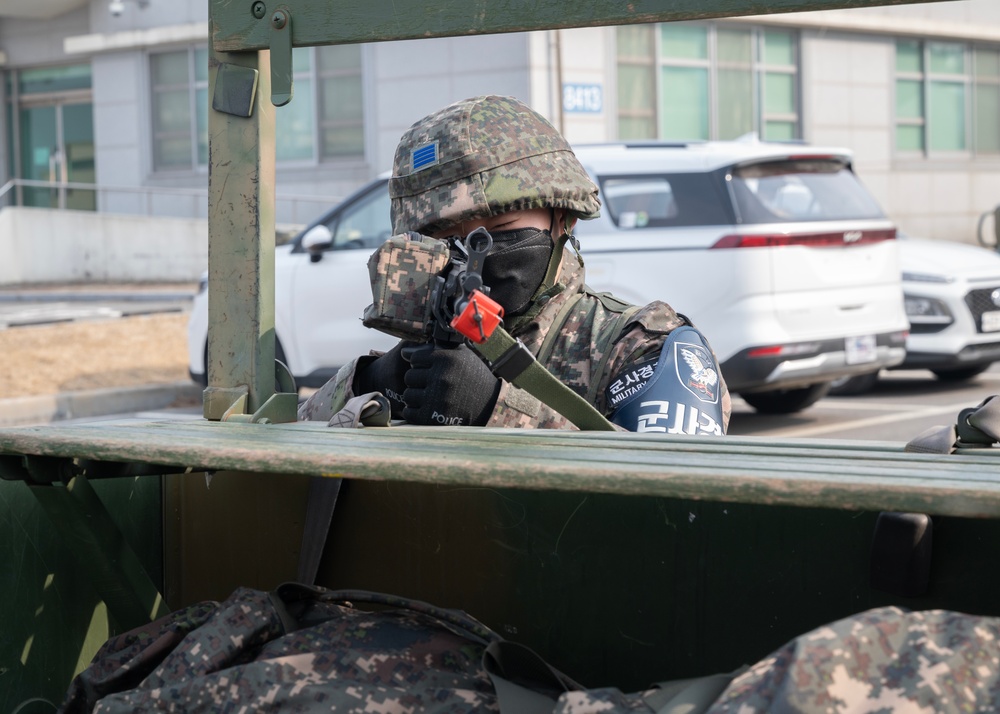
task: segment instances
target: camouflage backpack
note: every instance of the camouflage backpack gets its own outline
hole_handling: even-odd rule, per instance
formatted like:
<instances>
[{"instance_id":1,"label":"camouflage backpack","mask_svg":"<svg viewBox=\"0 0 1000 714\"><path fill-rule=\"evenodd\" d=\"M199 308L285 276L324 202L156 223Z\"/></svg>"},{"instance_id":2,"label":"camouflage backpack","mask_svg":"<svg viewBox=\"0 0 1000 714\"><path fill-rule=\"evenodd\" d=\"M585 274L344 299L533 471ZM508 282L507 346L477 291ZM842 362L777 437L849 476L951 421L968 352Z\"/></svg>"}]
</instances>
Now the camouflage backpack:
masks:
<instances>
[{"instance_id":1,"label":"camouflage backpack","mask_svg":"<svg viewBox=\"0 0 1000 714\"><path fill-rule=\"evenodd\" d=\"M206 602L186 607L145 626L107 640L88 668L75 678L60 711L67 714L178 711L187 714L217 712L497 712L515 714L570 712L657 712L685 686L628 696L616 689L587 690L547 664L530 649L508 641L463 612L439 608L417 601L362 591L334 591L298 584L287 584L270 593L241 587L222 603ZM718 680L707 701L714 699L729 680ZM377 610L357 608L358 603L381 608Z\"/></svg>"},{"instance_id":2,"label":"camouflage backpack","mask_svg":"<svg viewBox=\"0 0 1000 714\"><path fill-rule=\"evenodd\" d=\"M222 603L205 601L108 640L85 671L75 678L60 710L68 714L173 711L189 714L224 712L411 712L530 714L649 714L748 714L760 712L848 713L853 712L1000 712L1000 619L943 611L909 612L893 607L870 610L801 635L753 666L737 672L659 684L643 692L626 694L615 688L585 689L522 645L505 640L465 613L396 597L358 591L331 591L299 584L287 584L270 593L242 588ZM376 610L355 607L354 602L381 608Z\"/></svg>"}]
</instances>

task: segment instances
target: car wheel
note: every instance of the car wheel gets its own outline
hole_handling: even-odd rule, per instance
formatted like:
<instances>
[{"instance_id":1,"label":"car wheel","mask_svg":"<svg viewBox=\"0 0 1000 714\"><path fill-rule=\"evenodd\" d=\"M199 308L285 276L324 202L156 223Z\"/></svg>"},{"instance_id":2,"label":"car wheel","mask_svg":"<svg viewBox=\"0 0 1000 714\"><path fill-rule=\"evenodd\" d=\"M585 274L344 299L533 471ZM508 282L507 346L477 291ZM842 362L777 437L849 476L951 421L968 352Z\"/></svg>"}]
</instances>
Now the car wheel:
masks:
<instances>
[{"instance_id":1,"label":"car wheel","mask_svg":"<svg viewBox=\"0 0 1000 714\"><path fill-rule=\"evenodd\" d=\"M932 370L933 374L939 379L943 381L962 381L970 379L986 371L992 365L990 363L961 368Z\"/></svg>"},{"instance_id":2,"label":"car wheel","mask_svg":"<svg viewBox=\"0 0 1000 714\"><path fill-rule=\"evenodd\" d=\"M275 341L275 359L281 362L287 366L287 359L280 341L276 336Z\"/></svg>"},{"instance_id":3,"label":"car wheel","mask_svg":"<svg viewBox=\"0 0 1000 714\"><path fill-rule=\"evenodd\" d=\"M289 371L289 375L292 371L288 367L288 362L280 341L276 336L275 341L275 360L281 362ZM275 390L276 394L284 391L283 385L281 385L276 375ZM298 392L297 385L296 386L296 393Z\"/></svg>"},{"instance_id":4,"label":"car wheel","mask_svg":"<svg viewBox=\"0 0 1000 714\"><path fill-rule=\"evenodd\" d=\"M208 345L206 340L203 355L203 371L198 377L197 381L203 388L208 386L208 366L209 362L208 357Z\"/></svg>"},{"instance_id":5,"label":"car wheel","mask_svg":"<svg viewBox=\"0 0 1000 714\"><path fill-rule=\"evenodd\" d=\"M768 414L787 414L797 412L810 406L827 394L830 387L829 381L802 388L748 393L740 393L741 397L758 412Z\"/></svg>"},{"instance_id":6,"label":"car wheel","mask_svg":"<svg viewBox=\"0 0 1000 714\"><path fill-rule=\"evenodd\" d=\"M878 383L879 375L878 371L869 373L840 378L833 381L828 394L835 396L848 396L861 394L870 391Z\"/></svg>"}]
</instances>

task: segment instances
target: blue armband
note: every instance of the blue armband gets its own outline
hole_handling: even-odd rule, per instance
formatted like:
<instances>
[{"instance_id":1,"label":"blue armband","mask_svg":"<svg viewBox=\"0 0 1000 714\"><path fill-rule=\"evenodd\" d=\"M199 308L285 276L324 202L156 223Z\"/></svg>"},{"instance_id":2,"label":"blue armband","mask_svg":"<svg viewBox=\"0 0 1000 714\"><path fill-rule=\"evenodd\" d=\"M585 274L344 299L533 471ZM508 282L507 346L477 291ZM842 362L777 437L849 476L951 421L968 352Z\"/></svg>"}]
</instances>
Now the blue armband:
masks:
<instances>
[{"instance_id":1,"label":"blue armband","mask_svg":"<svg viewBox=\"0 0 1000 714\"><path fill-rule=\"evenodd\" d=\"M613 378L607 390L607 404L614 409L610 421L630 431L698 435L723 435L722 381L720 371L709 345L702 335L693 327L682 326L669 334L657 358L631 365Z\"/></svg>"}]
</instances>

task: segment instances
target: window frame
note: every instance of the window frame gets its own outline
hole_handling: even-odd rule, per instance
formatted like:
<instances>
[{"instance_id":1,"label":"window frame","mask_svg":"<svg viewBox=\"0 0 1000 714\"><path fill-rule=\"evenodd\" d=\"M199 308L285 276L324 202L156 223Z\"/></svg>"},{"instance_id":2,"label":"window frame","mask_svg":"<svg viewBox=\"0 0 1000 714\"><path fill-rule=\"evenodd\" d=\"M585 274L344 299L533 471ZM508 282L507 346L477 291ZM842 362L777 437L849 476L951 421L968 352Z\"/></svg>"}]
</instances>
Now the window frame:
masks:
<instances>
[{"instance_id":1,"label":"window frame","mask_svg":"<svg viewBox=\"0 0 1000 714\"><path fill-rule=\"evenodd\" d=\"M1000 44L990 45L983 43L973 43L969 49L971 60L971 99L970 120L971 124L970 133L973 155L983 157L1000 158L1000 109L993 125L995 133L993 138L997 149L982 151L979 147L979 125L977 121L979 110L979 87L991 87L997 92L997 106L1000 107ZM978 52L990 52L996 56L998 70L996 75L978 75Z\"/></svg>"},{"instance_id":2,"label":"window frame","mask_svg":"<svg viewBox=\"0 0 1000 714\"><path fill-rule=\"evenodd\" d=\"M199 140L197 95L199 90L203 89L207 96L209 85L207 70L208 46L198 44L180 48L176 47L148 52L146 58L147 76L149 80L150 122L150 163L153 173L160 175L187 173L208 174L207 125L206 120L206 160L203 164L199 162ZM177 91L182 88L186 90L188 102L188 131L187 138L190 143L190 163L186 166L164 166L159 164L157 144L159 137L179 135L179 132L161 132L156 125L157 118L155 110L157 92ZM187 86L183 87L179 84L157 85L154 80L154 58L167 55L185 53L188 76ZM205 52L206 62L206 72L204 81L198 79L197 57L200 52Z\"/></svg>"},{"instance_id":3,"label":"window frame","mask_svg":"<svg viewBox=\"0 0 1000 714\"><path fill-rule=\"evenodd\" d=\"M978 106L977 89L983 86L995 87L1000 97L1000 76L977 75L976 51L995 53L1000 63L1000 44L964 42L935 38L894 37L894 57L898 58L900 43L914 43L918 46L921 63L919 71L900 71L895 61L893 68L893 97L892 110L893 154L902 158L941 158L945 159L1000 158L1000 133L997 137L997 149L990 150L980 148L978 137L979 126L977 120ZM960 124L965 147L958 149L936 149L932 143L934 128L932 100L932 87L934 83L960 85L963 93L963 120ZM962 73L935 72L930 65L932 49L936 45L949 45L962 48ZM898 114L899 84L904 81L919 82L921 102L920 117L901 118ZM921 145L919 149L901 149L899 145L900 127L920 127ZM1000 115L995 119L1000 126Z\"/></svg>"},{"instance_id":4,"label":"window frame","mask_svg":"<svg viewBox=\"0 0 1000 714\"><path fill-rule=\"evenodd\" d=\"M706 69L707 73L708 138L704 139L689 137L686 141L709 140L720 140L719 91L719 70L746 67L750 74L752 111L750 131L765 141L766 124L771 120L793 124L793 141L801 141L803 136L801 33L798 29L764 25L748 25L740 23L693 22L676 24L680 26L703 27L706 31L706 58L671 58L663 56L661 23L646 24L652 34L650 57L622 54L617 27L614 36L616 81L620 81L620 67L625 66L652 68L656 96L650 117L647 110L636 110L631 107L622 107L620 100L616 108L615 136L621 138L621 119L642 119L650 122L655 133L654 139L661 139L663 135L661 123L661 99L663 95L663 73L665 67ZM792 75L793 111L789 113L768 114L766 103L764 77L769 74ZM748 64L742 65L732 60L719 60L718 31L735 29L749 32L751 54ZM765 53L765 37L768 32L788 33L792 41L793 65L768 65ZM638 139L651 137L627 137Z\"/></svg>"},{"instance_id":5,"label":"window frame","mask_svg":"<svg viewBox=\"0 0 1000 714\"><path fill-rule=\"evenodd\" d=\"M198 93L203 90L207 98L206 106L210 107L209 84L206 67L205 79L199 79L197 64L199 53L208 53L208 44L193 44L182 47L159 48L146 54L146 69L149 86L149 159L152 172L157 175L207 174L209 158L206 151L204 164L199 161ZM318 47L298 48L294 51L306 50L309 54L309 69L294 72L293 80L298 95L305 89L312 106L310 134L311 155L302 158L280 159L276 154L276 167L284 169L307 169L329 164L353 164L363 162L368 152L365 121L367 110L364 100L366 94L364 85L366 54L362 45L348 45L356 48L359 53L357 70L322 70L319 66ZM324 155L321 144L323 127L330 122L322 115L320 83L328 76L356 77L360 88L361 100L361 141L355 153L340 155ZM160 159L158 141L180 136L180 131L166 132L157 127L158 116L155 109L158 94L182 90L186 91L188 106L188 126L186 138L190 145L190 159L187 165L163 165ZM185 54L188 79L185 87L179 83L157 84L154 77L154 57Z\"/></svg>"},{"instance_id":6,"label":"window frame","mask_svg":"<svg viewBox=\"0 0 1000 714\"><path fill-rule=\"evenodd\" d=\"M312 107L310 138L312 151L310 156L305 158L285 159L276 156L276 166L284 169L309 168L318 167L322 165L352 163L364 161L367 151L365 133L365 117L367 113L364 99L365 95L364 79L365 53L362 44L342 45L345 48L356 48L359 54L357 70L332 70L323 68L319 56L322 46L311 46L307 48L296 48L295 51L307 50L309 55L309 66L307 70L296 71L292 77L297 93L305 80L309 83L309 94ZM360 126L362 133L357 153L338 155L324 153L323 136L324 127L337 124L323 114L324 82L328 77L356 77L361 91L361 115ZM276 111L276 121L282 110L279 106Z\"/></svg>"}]
</instances>

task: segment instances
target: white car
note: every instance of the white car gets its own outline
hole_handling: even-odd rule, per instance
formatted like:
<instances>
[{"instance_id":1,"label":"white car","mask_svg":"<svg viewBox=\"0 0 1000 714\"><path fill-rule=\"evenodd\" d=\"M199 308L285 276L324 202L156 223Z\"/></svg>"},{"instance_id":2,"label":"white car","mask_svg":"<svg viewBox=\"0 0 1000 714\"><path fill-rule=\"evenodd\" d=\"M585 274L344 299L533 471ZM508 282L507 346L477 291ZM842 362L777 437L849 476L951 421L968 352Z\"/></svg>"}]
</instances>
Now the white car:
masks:
<instances>
[{"instance_id":1,"label":"white car","mask_svg":"<svg viewBox=\"0 0 1000 714\"><path fill-rule=\"evenodd\" d=\"M908 322L904 313L894 226L852 171L850 154L844 150L751 141L730 142L614 144L577 147L577 155L601 188L602 217L577 224L590 285L640 305L659 298L690 318L712 343L729 387L760 412L788 413L803 409L824 395L833 379L867 373L902 362ZM299 386L319 386L352 357L392 345L393 339L362 327L360 317L371 299L366 262L369 255L390 233L387 177L379 177L305 229L291 244L277 248L275 267L275 323L279 357L289 366ZM205 380L207 320L206 295L198 294L189 321L190 372L195 380Z\"/></svg>"},{"instance_id":2,"label":"white car","mask_svg":"<svg viewBox=\"0 0 1000 714\"><path fill-rule=\"evenodd\" d=\"M930 370L938 379L946 381L964 381L979 375L1000 359L1000 256L994 251L972 245L949 241L920 239L901 236L899 243L905 306L910 324L906 358L897 368ZM840 395L857 394L867 391L877 383L878 371L836 382L832 393Z\"/></svg>"},{"instance_id":3,"label":"white car","mask_svg":"<svg viewBox=\"0 0 1000 714\"><path fill-rule=\"evenodd\" d=\"M367 266L369 255L391 235L387 183L388 173L362 187L301 232L290 242L276 247L274 268L276 357L289 367L298 387L319 387L335 374L340 366L371 349L387 350L397 342L395 338L364 327L361 322L363 311L372 298ZM207 278L203 278L193 302L188 327L189 373L195 381L207 385L208 315Z\"/></svg>"}]
</instances>

